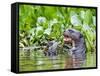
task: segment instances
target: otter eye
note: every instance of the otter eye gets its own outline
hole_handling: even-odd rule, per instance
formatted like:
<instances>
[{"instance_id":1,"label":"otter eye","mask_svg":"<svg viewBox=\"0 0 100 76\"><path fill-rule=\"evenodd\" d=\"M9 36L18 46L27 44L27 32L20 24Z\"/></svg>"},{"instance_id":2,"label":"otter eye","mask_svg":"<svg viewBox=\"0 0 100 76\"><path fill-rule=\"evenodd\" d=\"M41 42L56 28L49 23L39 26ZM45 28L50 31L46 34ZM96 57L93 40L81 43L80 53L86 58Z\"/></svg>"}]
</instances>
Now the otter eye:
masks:
<instances>
[{"instance_id":1,"label":"otter eye","mask_svg":"<svg viewBox=\"0 0 100 76\"><path fill-rule=\"evenodd\" d=\"M64 37L69 38L69 36L68 35L64 35Z\"/></svg>"},{"instance_id":2,"label":"otter eye","mask_svg":"<svg viewBox=\"0 0 100 76\"><path fill-rule=\"evenodd\" d=\"M66 32L65 29L64 32Z\"/></svg>"}]
</instances>

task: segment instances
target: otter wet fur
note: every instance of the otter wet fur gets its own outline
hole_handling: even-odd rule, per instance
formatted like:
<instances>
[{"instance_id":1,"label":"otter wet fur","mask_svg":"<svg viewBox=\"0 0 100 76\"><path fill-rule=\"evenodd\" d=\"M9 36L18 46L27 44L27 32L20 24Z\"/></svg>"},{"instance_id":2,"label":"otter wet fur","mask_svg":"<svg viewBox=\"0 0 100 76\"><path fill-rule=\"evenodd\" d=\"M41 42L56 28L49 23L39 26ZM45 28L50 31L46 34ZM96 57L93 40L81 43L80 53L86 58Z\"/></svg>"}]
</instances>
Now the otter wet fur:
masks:
<instances>
[{"instance_id":1,"label":"otter wet fur","mask_svg":"<svg viewBox=\"0 0 100 76\"><path fill-rule=\"evenodd\" d=\"M85 40L83 36L78 30L72 29L66 29L63 34L64 38L64 44L72 44L72 48L70 48L68 52L70 53L68 53L69 55L69 59L68 57L65 63L65 68L78 68L83 67L81 66L85 63L86 57L86 51Z\"/></svg>"},{"instance_id":2,"label":"otter wet fur","mask_svg":"<svg viewBox=\"0 0 100 76\"><path fill-rule=\"evenodd\" d=\"M47 44L47 48L46 46L47 50L46 48L47 51L44 51L45 56L54 57L52 56L57 56L57 48L59 43L53 40L54 41L49 41Z\"/></svg>"}]
</instances>

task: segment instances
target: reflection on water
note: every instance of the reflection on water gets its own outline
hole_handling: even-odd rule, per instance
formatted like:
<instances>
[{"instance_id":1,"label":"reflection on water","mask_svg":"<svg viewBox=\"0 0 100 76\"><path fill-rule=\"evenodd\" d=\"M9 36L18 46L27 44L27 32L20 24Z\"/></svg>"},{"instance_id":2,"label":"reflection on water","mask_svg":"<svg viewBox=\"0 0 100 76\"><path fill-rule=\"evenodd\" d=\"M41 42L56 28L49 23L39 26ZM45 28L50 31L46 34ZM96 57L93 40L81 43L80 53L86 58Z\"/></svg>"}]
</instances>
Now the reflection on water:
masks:
<instances>
[{"instance_id":1,"label":"reflection on water","mask_svg":"<svg viewBox=\"0 0 100 76\"><path fill-rule=\"evenodd\" d=\"M84 61L82 61L76 60L70 57L65 54L66 55L60 54L58 56L50 57L44 56L43 52L42 51L38 51L38 52L33 50L29 51L24 51L20 50L19 59L19 70L22 71L28 71L43 70L58 69L62 69L73 68L88 67L95 67L96 65L96 58L95 53L92 54L88 53L87 55L87 59Z\"/></svg>"},{"instance_id":2,"label":"reflection on water","mask_svg":"<svg viewBox=\"0 0 100 76\"><path fill-rule=\"evenodd\" d=\"M81 60L78 58L77 58L70 57L66 58L65 62L66 60L65 65L66 70L68 68L80 68L87 62L85 60Z\"/></svg>"}]
</instances>

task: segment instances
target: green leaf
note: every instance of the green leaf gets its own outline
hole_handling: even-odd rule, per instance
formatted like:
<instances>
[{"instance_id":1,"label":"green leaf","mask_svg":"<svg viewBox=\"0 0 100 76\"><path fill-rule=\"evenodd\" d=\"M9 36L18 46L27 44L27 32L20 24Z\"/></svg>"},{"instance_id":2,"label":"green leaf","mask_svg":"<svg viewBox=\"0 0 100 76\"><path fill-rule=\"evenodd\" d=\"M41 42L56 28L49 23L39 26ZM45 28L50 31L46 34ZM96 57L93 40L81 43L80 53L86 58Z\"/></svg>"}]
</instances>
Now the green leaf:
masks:
<instances>
[{"instance_id":1,"label":"green leaf","mask_svg":"<svg viewBox=\"0 0 100 76\"><path fill-rule=\"evenodd\" d=\"M86 10L84 21L84 24L86 24L90 25L92 22L92 14L91 10Z\"/></svg>"}]
</instances>

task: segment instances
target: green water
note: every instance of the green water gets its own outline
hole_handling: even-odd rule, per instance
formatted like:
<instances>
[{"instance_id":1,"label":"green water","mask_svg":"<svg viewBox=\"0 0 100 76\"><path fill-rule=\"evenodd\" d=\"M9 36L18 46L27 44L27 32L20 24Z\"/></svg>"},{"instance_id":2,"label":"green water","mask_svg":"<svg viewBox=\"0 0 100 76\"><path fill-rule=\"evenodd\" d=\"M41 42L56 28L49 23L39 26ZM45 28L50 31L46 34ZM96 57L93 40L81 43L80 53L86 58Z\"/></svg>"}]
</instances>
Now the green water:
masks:
<instances>
[{"instance_id":1,"label":"green water","mask_svg":"<svg viewBox=\"0 0 100 76\"><path fill-rule=\"evenodd\" d=\"M20 54L19 58L19 70L22 71L28 71L43 70L58 69L64 69L65 65L66 56L64 55L59 55L53 59L49 57L45 56L44 56L42 52L33 52L35 51L31 52L28 56L26 51L26 54L24 51L20 51L20 52L19 56ZM91 54L92 53L88 53L87 56L86 63L81 67L95 67L96 65L96 57L95 53Z\"/></svg>"}]
</instances>

